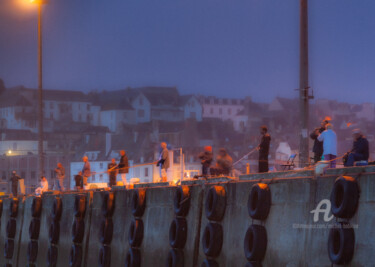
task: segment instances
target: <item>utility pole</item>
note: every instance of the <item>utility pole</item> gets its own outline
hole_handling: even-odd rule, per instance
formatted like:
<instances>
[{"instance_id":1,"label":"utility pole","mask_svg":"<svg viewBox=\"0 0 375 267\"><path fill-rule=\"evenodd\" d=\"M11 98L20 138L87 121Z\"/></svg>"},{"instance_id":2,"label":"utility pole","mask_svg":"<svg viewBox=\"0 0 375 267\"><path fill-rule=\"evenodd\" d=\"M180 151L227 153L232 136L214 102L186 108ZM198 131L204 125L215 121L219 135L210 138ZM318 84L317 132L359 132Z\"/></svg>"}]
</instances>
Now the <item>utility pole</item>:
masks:
<instances>
[{"instance_id":1,"label":"utility pole","mask_svg":"<svg viewBox=\"0 0 375 267\"><path fill-rule=\"evenodd\" d=\"M38 3L38 150L39 172L40 176L44 175L44 165L43 136L43 100L42 65L42 3Z\"/></svg>"},{"instance_id":2,"label":"utility pole","mask_svg":"<svg viewBox=\"0 0 375 267\"><path fill-rule=\"evenodd\" d=\"M300 64L299 91L300 113L300 137L299 152L300 150L299 159L299 167L304 167L308 165L309 159L309 141L308 137L309 119L309 101L308 68L308 4L308 0L300 0Z\"/></svg>"}]
</instances>

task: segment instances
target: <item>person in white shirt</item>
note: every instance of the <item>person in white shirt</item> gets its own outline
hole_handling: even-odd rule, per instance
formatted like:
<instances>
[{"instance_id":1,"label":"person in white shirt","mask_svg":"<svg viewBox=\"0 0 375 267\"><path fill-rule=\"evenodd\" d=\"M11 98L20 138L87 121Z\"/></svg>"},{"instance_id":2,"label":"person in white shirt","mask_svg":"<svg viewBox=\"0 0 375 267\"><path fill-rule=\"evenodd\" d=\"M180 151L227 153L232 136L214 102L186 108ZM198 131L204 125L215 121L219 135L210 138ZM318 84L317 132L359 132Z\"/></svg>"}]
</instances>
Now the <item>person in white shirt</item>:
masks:
<instances>
[{"instance_id":1,"label":"person in white shirt","mask_svg":"<svg viewBox=\"0 0 375 267\"><path fill-rule=\"evenodd\" d=\"M335 160L337 156L337 138L336 133L332 130L333 126L330 123L326 125L326 130L321 133L318 137L319 141L323 142L323 152L324 160L329 161L329 168L336 168L336 160Z\"/></svg>"},{"instance_id":2,"label":"person in white shirt","mask_svg":"<svg viewBox=\"0 0 375 267\"><path fill-rule=\"evenodd\" d=\"M40 194L41 196L44 192L48 191L48 182L45 176L42 176L41 179L41 186L37 188L36 187L35 194L39 196Z\"/></svg>"}]
</instances>

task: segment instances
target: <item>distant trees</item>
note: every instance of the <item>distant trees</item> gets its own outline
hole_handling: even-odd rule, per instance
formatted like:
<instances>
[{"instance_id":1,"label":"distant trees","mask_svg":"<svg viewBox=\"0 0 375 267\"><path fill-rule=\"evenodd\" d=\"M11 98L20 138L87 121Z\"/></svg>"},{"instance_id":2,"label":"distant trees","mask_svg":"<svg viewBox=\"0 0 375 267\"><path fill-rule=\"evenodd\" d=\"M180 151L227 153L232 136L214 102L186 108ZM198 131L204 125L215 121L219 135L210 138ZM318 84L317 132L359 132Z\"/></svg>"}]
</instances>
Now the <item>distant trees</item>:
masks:
<instances>
[{"instance_id":1,"label":"distant trees","mask_svg":"<svg viewBox=\"0 0 375 267\"><path fill-rule=\"evenodd\" d=\"M3 80L0 78L0 96L6 89L6 88Z\"/></svg>"}]
</instances>

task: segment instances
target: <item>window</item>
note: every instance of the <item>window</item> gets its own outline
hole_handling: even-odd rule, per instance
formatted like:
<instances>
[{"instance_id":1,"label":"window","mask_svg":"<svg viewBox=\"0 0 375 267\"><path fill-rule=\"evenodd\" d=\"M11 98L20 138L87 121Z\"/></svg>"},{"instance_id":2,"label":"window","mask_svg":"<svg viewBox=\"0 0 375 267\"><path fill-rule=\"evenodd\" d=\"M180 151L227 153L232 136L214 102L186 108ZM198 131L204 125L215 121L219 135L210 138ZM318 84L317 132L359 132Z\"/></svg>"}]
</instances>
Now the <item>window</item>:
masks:
<instances>
[{"instance_id":1,"label":"window","mask_svg":"<svg viewBox=\"0 0 375 267\"><path fill-rule=\"evenodd\" d=\"M103 174L100 174L99 179L100 182L104 181L103 180Z\"/></svg>"},{"instance_id":2,"label":"window","mask_svg":"<svg viewBox=\"0 0 375 267\"><path fill-rule=\"evenodd\" d=\"M6 172L4 171L2 171L2 180L6 180Z\"/></svg>"},{"instance_id":3,"label":"window","mask_svg":"<svg viewBox=\"0 0 375 267\"><path fill-rule=\"evenodd\" d=\"M229 107L228 112L228 114L231 115L231 109Z\"/></svg>"},{"instance_id":4,"label":"window","mask_svg":"<svg viewBox=\"0 0 375 267\"><path fill-rule=\"evenodd\" d=\"M144 171L144 176L147 177L149 176L149 168L145 168Z\"/></svg>"},{"instance_id":5,"label":"window","mask_svg":"<svg viewBox=\"0 0 375 267\"><path fill-rule=\"evenodd\" d=\"M21 174L21 178L25 179L26 178L25 175L26 177L25 171L22 171Z\"/></svg>"},{"instance_id":6,"label":"window","mask_svg":"<svg viewBox=\"0 0 375 267\"><path fill-rule=\"evenodd\" d=\"M219 108L219 115L222 115L222 108Z\"/></svg>"},{"instance_id":7,"label":"window","mask_svg":"<svg viewBox=\"0 0 375 267\"><path fill-rule=\"evenodd\" d=\"M143 98L141 96L139 100L139 105L142 106L143 104Z\"/></svg>"},{"instance_id":8,"label":"window","mask_svg":"<svg viewBox=\"0 0 375 267\"><path fill-rule=\"evenodd\" d=\"M54 107L53 102L50 102L50 109L53 109Z\"/></svg>"},{"instance_id":9,"label":"window","mask_svg":"<svg viewBox=\"0 0 375 267\"><path fill-rule=\"evenodd\" d=\"M103 169L103 163L100 163L100 169Z\"/></svg>"},{"instance_id":10,"label":"window","mask_svg":"<svg viewBox=\"0 0 375 267\"><path fill-rule=\"evenodd\" d=\"M55 172L56 171L52 170L50 172L50 177L53 178L55 177Z\"/></svg>"},{"instance_id":11,"label":"window","mask_svg":"<svg viewBox=\"0 0 375 267\"><path fill-rule=\"evenodd\" d=\"M143 118L145 115L145 111L143 109L140 109L139 111L138 109L137 116Z\"/></svg>"},{"instance_id":12,"label":"window","mask_svg":"<svg viewBox=\"0 0 375 267\"><path fill-rule=\"evenodd\" d=\"M35 171L31 171L30 176L31 176L31 180L35 180L36 178L36 172Z\"/></svg>"}]
</instances>

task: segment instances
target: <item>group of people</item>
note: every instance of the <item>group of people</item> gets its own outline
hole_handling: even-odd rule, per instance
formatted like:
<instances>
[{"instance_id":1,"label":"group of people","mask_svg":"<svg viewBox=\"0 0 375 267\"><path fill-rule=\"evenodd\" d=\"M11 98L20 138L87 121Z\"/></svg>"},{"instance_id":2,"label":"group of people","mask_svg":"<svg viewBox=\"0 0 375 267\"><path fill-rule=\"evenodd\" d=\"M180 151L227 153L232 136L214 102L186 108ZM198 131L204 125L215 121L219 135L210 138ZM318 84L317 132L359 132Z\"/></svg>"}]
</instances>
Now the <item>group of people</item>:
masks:
<instances>
[{"instance_id":1,"label":"group of people","mask_svg":"<svg viewBox=\"0 0 375 267\"><path fill-rule=\"evenodd\" d=\"M327 118L321 122L321 126L317 128L310 134L310 138L314 140L313 153L314 151L314 162L316 163L322 160L327 161L330 168L336 168L337 150L337 136L334 130L333 131L333 126ZM363 134L359 128L352 130L353 140L353 145L351 150L346 153L343 157L344 167L353 166L355 162L360 161L368 161L369 157L369 142Z\"/></svg>"},{"instance_id":2,"label":"group of people","mask_svg":"<svg viewBox=\"0 0 375 267\"><path fill-rule=\"evenodd\" d=\"M220 148L215 164L213 164L213 154L211 146L206 146L203 151L198 156L201 161L202 169L202 177L207 177L208 175L215 176L226 175L230 175L233 167L233 161L231 156L227 152L225 148ZM266 126L261 126L260 129L261 139L259 144L255 149L259 151L258 170L259 173L268 172L269 168L268 162L271 137Z\"/></svg>"}]
</instances>

